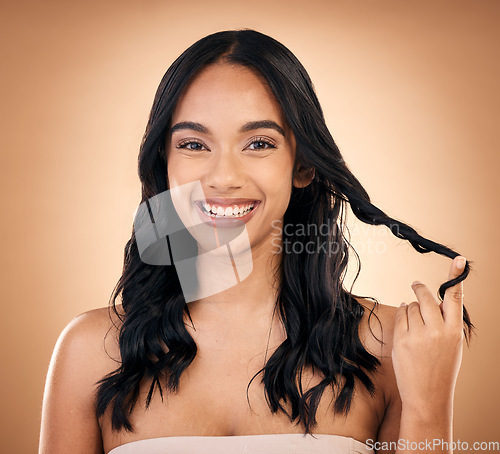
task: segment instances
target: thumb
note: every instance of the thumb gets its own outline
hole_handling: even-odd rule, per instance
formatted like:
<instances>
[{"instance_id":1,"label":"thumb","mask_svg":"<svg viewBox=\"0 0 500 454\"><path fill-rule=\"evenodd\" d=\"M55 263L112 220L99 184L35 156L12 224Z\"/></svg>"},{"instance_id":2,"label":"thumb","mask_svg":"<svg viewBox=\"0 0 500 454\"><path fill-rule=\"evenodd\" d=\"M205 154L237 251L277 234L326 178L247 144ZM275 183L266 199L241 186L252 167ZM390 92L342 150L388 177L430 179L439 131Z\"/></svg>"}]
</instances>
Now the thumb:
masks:
<instances>
[{"instance_id":1,"label":"thumb","mask_svg":"<svg viewBox=\"0 0 500 454\"><path fill-rule=\"evenodd\" d=\"M446 323L458 324L462 325L463 315L463 280L446 290L442 304L443 315ZM450 267L448 279L451 280L456 278L462 274L465 268L466 262L465 257L457 256L453 261Z\"/></svg>"}]
</instances>

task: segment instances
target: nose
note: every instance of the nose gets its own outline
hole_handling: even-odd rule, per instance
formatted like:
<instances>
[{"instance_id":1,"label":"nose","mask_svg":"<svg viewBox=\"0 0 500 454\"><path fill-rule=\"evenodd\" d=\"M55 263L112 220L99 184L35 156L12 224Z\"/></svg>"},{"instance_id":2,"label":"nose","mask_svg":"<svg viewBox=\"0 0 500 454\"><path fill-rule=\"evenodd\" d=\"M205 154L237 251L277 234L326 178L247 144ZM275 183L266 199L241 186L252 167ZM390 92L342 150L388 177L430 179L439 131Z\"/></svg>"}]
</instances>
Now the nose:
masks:
<instances>
[{"instance_id":1,"label":"nose","mask_svg":"<svg viewBox=\"0 0 500 454\"><path fill-rule=\"evenodd\" d=\"M205 179L205 184L216 191L225 192L229 190L240 188L244 185L244 173L243 164L234 153L229 150L224 150L224 151L215 155L208 166Z\"/></svg>"}]
</instances>

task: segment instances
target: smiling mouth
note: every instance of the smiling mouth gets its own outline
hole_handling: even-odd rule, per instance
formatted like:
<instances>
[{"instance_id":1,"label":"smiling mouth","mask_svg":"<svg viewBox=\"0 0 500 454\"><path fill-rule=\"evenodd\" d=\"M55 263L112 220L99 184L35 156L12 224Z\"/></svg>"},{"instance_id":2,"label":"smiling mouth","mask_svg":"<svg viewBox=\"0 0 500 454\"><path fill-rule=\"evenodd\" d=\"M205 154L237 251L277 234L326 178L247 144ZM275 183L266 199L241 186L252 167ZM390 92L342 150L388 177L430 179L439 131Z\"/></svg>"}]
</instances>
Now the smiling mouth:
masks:
<instances>
[{"instance_id":1,"label":"smiling mouth","mask_svg":"<svg viewBox=\"0 0 500 454\"><path fill-rule=\"evenodd\" d=\"M224 206L216 204L212 204L205 202L199 201L195 201L196 204L204 214L213 218L224 219L234 219L241 218L248 215L254 210L255 210L260 203L259 201L255 201L244 204L240 204L226 205Z\"/></svg>"}]
</instances>

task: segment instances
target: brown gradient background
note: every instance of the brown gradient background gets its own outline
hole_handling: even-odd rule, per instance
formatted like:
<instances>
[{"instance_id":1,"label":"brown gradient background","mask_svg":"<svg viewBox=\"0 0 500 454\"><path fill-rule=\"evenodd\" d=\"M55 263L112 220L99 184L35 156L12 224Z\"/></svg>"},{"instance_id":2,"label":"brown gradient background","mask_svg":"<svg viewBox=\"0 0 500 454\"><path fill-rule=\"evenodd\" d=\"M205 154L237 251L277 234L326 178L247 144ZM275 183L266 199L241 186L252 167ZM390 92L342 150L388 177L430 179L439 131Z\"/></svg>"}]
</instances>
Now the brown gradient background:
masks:
<instances>
[{"instance_id":1,"label":"brown gradient background","mask_svg":"<svg viewBox=\"0 0 500 454\"><path fill-rule=\"evenodd\" d=\"M18 454L37 451L44 380L58 334L73 317L86 310L106 306L121 271L124 246L131 232L133 214L141 197L136 168L138 150L155 91L163 74L176 57L197 39L219 30L247 27L272 35L292 50L309 72L325 113L327 123L349 166L368 190L374 203L389 214L410 224L425 236L448 245L474 262L473 271L465 283L465 303L480 334L465 351L455 399L455 441L498 441L499 369L498 223L500 66L498 57L500 1L318 1L181 1L94 2L1 2L1 43L2 259L2 309L1 313L2 371L1 451ZM361 257L362 271L353 291L377 297L381 303L392 305L415 300L409 284L419 278L435 292L447 276L450 260L434 254L422 255L381 227L370 230L363 224L352 235Z\"/></svg>"}]
</instances>

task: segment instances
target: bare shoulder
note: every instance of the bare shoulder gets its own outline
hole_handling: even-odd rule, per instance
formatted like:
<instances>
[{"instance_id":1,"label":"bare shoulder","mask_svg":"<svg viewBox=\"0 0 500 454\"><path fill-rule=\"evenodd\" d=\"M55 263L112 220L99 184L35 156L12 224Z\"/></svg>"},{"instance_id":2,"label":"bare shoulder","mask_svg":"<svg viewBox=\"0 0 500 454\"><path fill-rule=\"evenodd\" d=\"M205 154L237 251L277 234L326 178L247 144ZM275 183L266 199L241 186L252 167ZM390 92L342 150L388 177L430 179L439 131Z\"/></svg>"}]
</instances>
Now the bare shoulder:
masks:
<instances>
[{"instance_id":1,"label":"bare shoulder","mask_svg":"<svg viewBox=\"0 0 500 454\"><path fill-rule=\"evenodd\" d=\"M68 361L74 361L75 368L82 369L81 372L89 374L102 372L108 369L113 364L115 369L119 360L118 335L120 323L120 318L106 307L85 311L71 320L62 331L57 341L54 352L59 358Z\"/></svg>"},{"instance_id":2,"label":"bare shoulder","mask_svg":"<svg viewBox=\"0 0 500 454\"><path fill-rule=\"evenodd\" d=\"M360 335L365 347L370 349L372 353L383 358L390 357L392 352L393 338L395 319L397 307L387 305L368 299L357 298L357 300L365 309L363 317L360 326ZM383 343L379 343L380 339Z\"/></svg>"},{"instance_id":3,"label":"bare shoulder","mask_svg":"<svg viewBox=\"0 0 500 454\"><path fill-rule=\"evenodd\" d=\"M119 316L122 315L121 306L117 306L118 316L109 307L103 307L87 311L73 318L63 330L58 342L66 339L70 341L78 342L78 345L84 348L91 346L93 342L86 342L91 340L98 341L102 341L109 335L113 337L117 334L121 321Z\"/></svg>"},{"instance_id":4,"label":"bare shoulder","mask_svg":"<svg viewBox=\"0 0 500 454\"><path fill-rule=\"evenodd\" d=\"M43 400L39 453L51 452L92 453L102 452L100 428L95 413L95 397L96 383L105 375L115 370L119 365L118 330L120 318L105 307L85 312L72 319L61 332L54 348L47 375Z\"/></svg>"}]
</instances>

